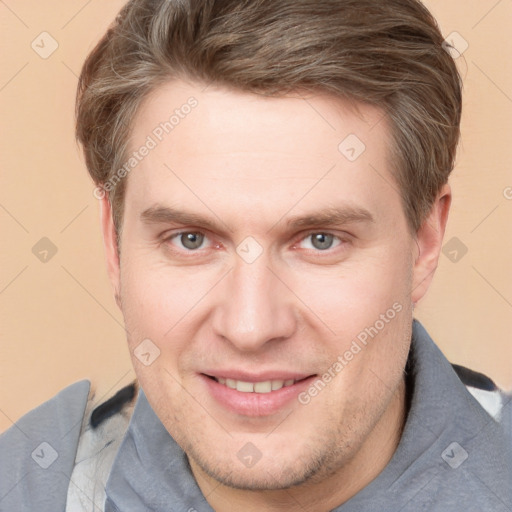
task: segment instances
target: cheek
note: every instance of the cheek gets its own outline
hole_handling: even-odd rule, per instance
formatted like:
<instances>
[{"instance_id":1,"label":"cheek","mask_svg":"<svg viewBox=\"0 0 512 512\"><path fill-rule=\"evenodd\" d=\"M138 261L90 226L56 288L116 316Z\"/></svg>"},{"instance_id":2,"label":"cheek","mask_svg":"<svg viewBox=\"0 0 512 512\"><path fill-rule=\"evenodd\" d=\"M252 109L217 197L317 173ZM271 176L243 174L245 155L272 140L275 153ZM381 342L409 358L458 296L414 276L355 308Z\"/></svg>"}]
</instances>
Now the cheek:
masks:
<instances>
[{"instance_id":1,"label":"cheek","mask_svg":"<svg viewBox=\"0 0 512 512\"><path fill-rule=\"evenodd\" d=\"M166 411L167 407L153 402L163 400L170 395L174 396L174 401L177 409L180 402L181 361L183 353L187 349L189 337L183 335L182 329L186 328L188 317L187 312L193 308L193 301L197 302L195 294L185 288L184 284L172 277L168 270L147 264L137 264L133 259L121 266L121 286L122 310L127 331L127 340L135 372L153 407L158 411Z\"/></svg>"},{"instance_id":2,"label":"cheek","mask_svg":"<svg viewBox=\"0 0 512 512\"><path fill-rule=\"evenodd\" d=\"M376 251L372 254L357 258L345 265L340 265L339 269L330 268L321 272L304 272L286 277L291 282L295 282L293 290L305 306L304 311L312 320L321 321L328 330L345 339L352 339L363 329L372 325L380 319L382 315L395 318L396 309L404 309L410 301L410 295L412 264L405 249L399 249L398 245L387 250Z\"/></svg>"},{"instance_id":3,"label":"cheek","mask_svg":"<svg viewBox=\"0 0 512 512\"><path fill-rule=\"evenodd\" d=\"M160 263L151 262L151 258L141 259L131 260L121 266L121 294L123 301L123 312L129 331L134 330L146 329L145 336L153 335L157 340L162 338L191 310L205 292L200 285L201 281L197 279L191 279L178 270L173 270Z\"/></svg>"}]
</instances>

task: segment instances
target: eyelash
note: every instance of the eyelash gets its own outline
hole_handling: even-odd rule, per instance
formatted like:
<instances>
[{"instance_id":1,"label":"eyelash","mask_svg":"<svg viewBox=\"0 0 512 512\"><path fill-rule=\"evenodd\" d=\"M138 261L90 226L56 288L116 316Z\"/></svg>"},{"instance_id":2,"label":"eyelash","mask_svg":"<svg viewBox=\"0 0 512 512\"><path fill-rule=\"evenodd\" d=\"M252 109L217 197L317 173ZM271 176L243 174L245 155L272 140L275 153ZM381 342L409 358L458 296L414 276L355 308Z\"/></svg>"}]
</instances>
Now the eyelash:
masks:
<instances>
[{"instance_id":1,"label":"eyelash","mask_svg":"<svg viewBox=\"0 0 512 512\"><path fill-rule=\"evenodd\" d=\"M349 235L347 234L343 237L327 231L322 231L314 230L301 235L292 245L293 249L302 242L315 234L331 235L338 243L332 247L324 250L314 249L304 249L307 251L311 251L320 257L325 256L329 256L333 254L333 251L349 242ZM178 238L182 235L187 234L196 233L204 236L206 240L209 240L208 235L201 231L190 230L182 231L168 235L163 238L163 242L173 247L172 240ZM200 248L195 250L176 248L172 247L173 252L178 252L182 255L189 253L187 257L192 257L197 256L202 249ZM215 244L213 248L219 248L221 244Z\"/></svg>"},{"instance_id":2,"label":"eyelash","mask_svg":"<svg viewBox=\"0 0 512 512\"><path fill-rule=\"evenodd\" d=\"M204 233L200 231L188 230L186 231L181 231L177 233L174 233L165 237L163 241L166 243L168 243L172 244L172 240L186 234L193 234L191 233L203 235L208 240L208 236ZM192 250L188 250L185 248L179 250L190 253L196 253L200 251L201 249Z\"/></svg>"},{"instance_id":3,"label":"eyelash","mask_svg":"<svg viewBox=\"0 0 512 512\"><path fill-rule=\"evenodd\" d=\"M310 250L316 253L323 254L332 254L333 250L337 247L341 245L345 240L339 236L329 232L321 231L311 231L300 238L297 242L293 244L294 247L298 244L302 243L303 241L308 240L311 236L316 234L329 235L333 236L334 240L338 240L338 243L332 247L324 250L314 249L305 249Z\"/></svg>"}]
</instances>

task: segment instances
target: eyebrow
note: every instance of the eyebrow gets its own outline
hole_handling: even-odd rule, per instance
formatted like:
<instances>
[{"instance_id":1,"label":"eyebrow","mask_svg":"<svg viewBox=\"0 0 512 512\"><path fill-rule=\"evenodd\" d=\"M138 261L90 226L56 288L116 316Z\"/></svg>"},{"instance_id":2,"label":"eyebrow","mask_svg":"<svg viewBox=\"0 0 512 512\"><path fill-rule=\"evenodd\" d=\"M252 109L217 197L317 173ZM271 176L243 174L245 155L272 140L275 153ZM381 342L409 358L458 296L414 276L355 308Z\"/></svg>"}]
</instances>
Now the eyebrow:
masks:
<instances>
[{"instance_id":1,"label":"eyebrow","mask_svg":"<svg viewBox=\"0 0 512 512\"><path fill-rule=\"evenodd\" d=\"M146 224L174 224L197 225L214 230L219 230L221 222L212 221L198 214L160 205L154 205L142 212L140 216L141 221Z\"/></svg>"},{"instance_id":2,"label":"eyebrow","mask_svg":"<svg viewBox=\"0 0 512 512\"><path fill-rule=\"evenodd\" d=\"M349 205L340 207L332 207L316 212L302 216L291 217L283 221L286 227L289 230L320 227L326 227L351 223L375 223L373 215L366 209ZM140 216L141 221L145 224L173 224L194 225L209 229L213 231L225 231L227 226L222 221L212 220L198 214L156 204L143 211ZM268 230L271 230L284 219L284 217Z\"/></svg>"},{"instance_id":3,"label":"eyebrow","mask_svg":"<svg viewBox=\"0 0 512 512\"><path fill-rule=\"evenodd\" d=\"M286 226L294 229L310 227L319 227L330 226L361 222L372 223L376 222L373 216L368 210L364 208L346 205L348 206L327 208L321 211L304 216L292 217L285 221Z\"/></svg>"}]
</instances>

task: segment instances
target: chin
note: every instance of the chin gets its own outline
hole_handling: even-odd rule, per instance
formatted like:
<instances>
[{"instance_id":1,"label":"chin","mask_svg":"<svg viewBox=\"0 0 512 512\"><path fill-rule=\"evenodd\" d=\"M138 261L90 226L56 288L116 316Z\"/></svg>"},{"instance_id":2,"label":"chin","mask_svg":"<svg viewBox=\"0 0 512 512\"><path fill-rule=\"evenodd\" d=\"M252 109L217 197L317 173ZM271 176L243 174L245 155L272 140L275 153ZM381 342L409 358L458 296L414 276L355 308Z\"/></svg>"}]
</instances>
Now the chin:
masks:
<instances>
[{"instance_id":1,"label":"chin","mask_svg":"<svg viewBox=\"0 0 512 512\"><path fill-rule=\"evenodd\" d=\"M314 447L305 443L299 450L296 443L292 443L288 450L283 450L283 443L278 443L274 446L269 446L269 442L263 450L267 455L262 455L261 459L251 467L245 467L237 457L238 453L229 453L229 446L221 459L211 457L213 452L201 453L191 444L185 447L188 459L193 461L192 467L194 471L198 468L207 475L223 485L237 489L251 491L268 491L292 488L307 483L314 483L322 480L328 475L334 472L349 458L349 454L333 446ZM255 441L260 447L262 442ZM237 443L232 441L231 446Z\"/></svg>"},{"instance_id":2,"label":"chin","mask_svg":"<svg viewBox=\"0 0 512 512\"><path fill-rule=\"evenodd\" d=\"M265 491L280 490L290 488L301 485L310 480L321 470L321 466L307 472L304 467L299 466L284 468L276 468L274 464L261 464L259 468L245 468L237 470L233 470L232 464L213 467L209 464L202 461L201 463L195 462L200 466L203 471L216 481L225 486L236 489L250 491Z\"/></svg>"}]
</instances>

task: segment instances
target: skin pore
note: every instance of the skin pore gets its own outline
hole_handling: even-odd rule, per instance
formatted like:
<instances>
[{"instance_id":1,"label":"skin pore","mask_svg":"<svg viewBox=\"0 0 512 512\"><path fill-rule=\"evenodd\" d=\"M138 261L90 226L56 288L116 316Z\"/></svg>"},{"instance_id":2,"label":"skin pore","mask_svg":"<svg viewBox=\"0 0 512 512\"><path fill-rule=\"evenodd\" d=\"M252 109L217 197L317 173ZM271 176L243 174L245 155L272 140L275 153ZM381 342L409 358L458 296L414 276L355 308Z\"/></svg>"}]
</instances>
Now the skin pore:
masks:
<instances>
[{"instance_id":1,"label":"skin pore","mask_svg":"<svg viewBox=\"0 0 512 512\"><path fill-rule=\"evenodd\" d=\"M186 452L195 478L211 507L218 512L302 510L329 511L355 495L381 472L395 451L406 416L404 373L410 342L413 304L427 291L438 260L452 194L447 184L440 192L428 218L414 237L409 230L388 157L390 141L389 128L379 109L362 104L355 106L322 94L271 98L175 80L157 88L144 102L135 118L130 146L133 152L152 136L157 141L128 176L119 256L108 198L101 200L102 224L109 275L124 316L134 368L148 400L167 430ZM281 390L251 394L229 389L214 377L253 383L271 380L306 379ZM153 131L192 96L198 104L158 141ZM161 354L147 367L133 353L145 338L157 346ZM351 161L338 146L351 134L364 143L364 151ZM356 352L353 343L362 332L373 327L373 336ZM330 369L332 378L315 393L310 387ZM300 403L299 391L310 396L308 403Z\"/></svg>"}]
</instances>

